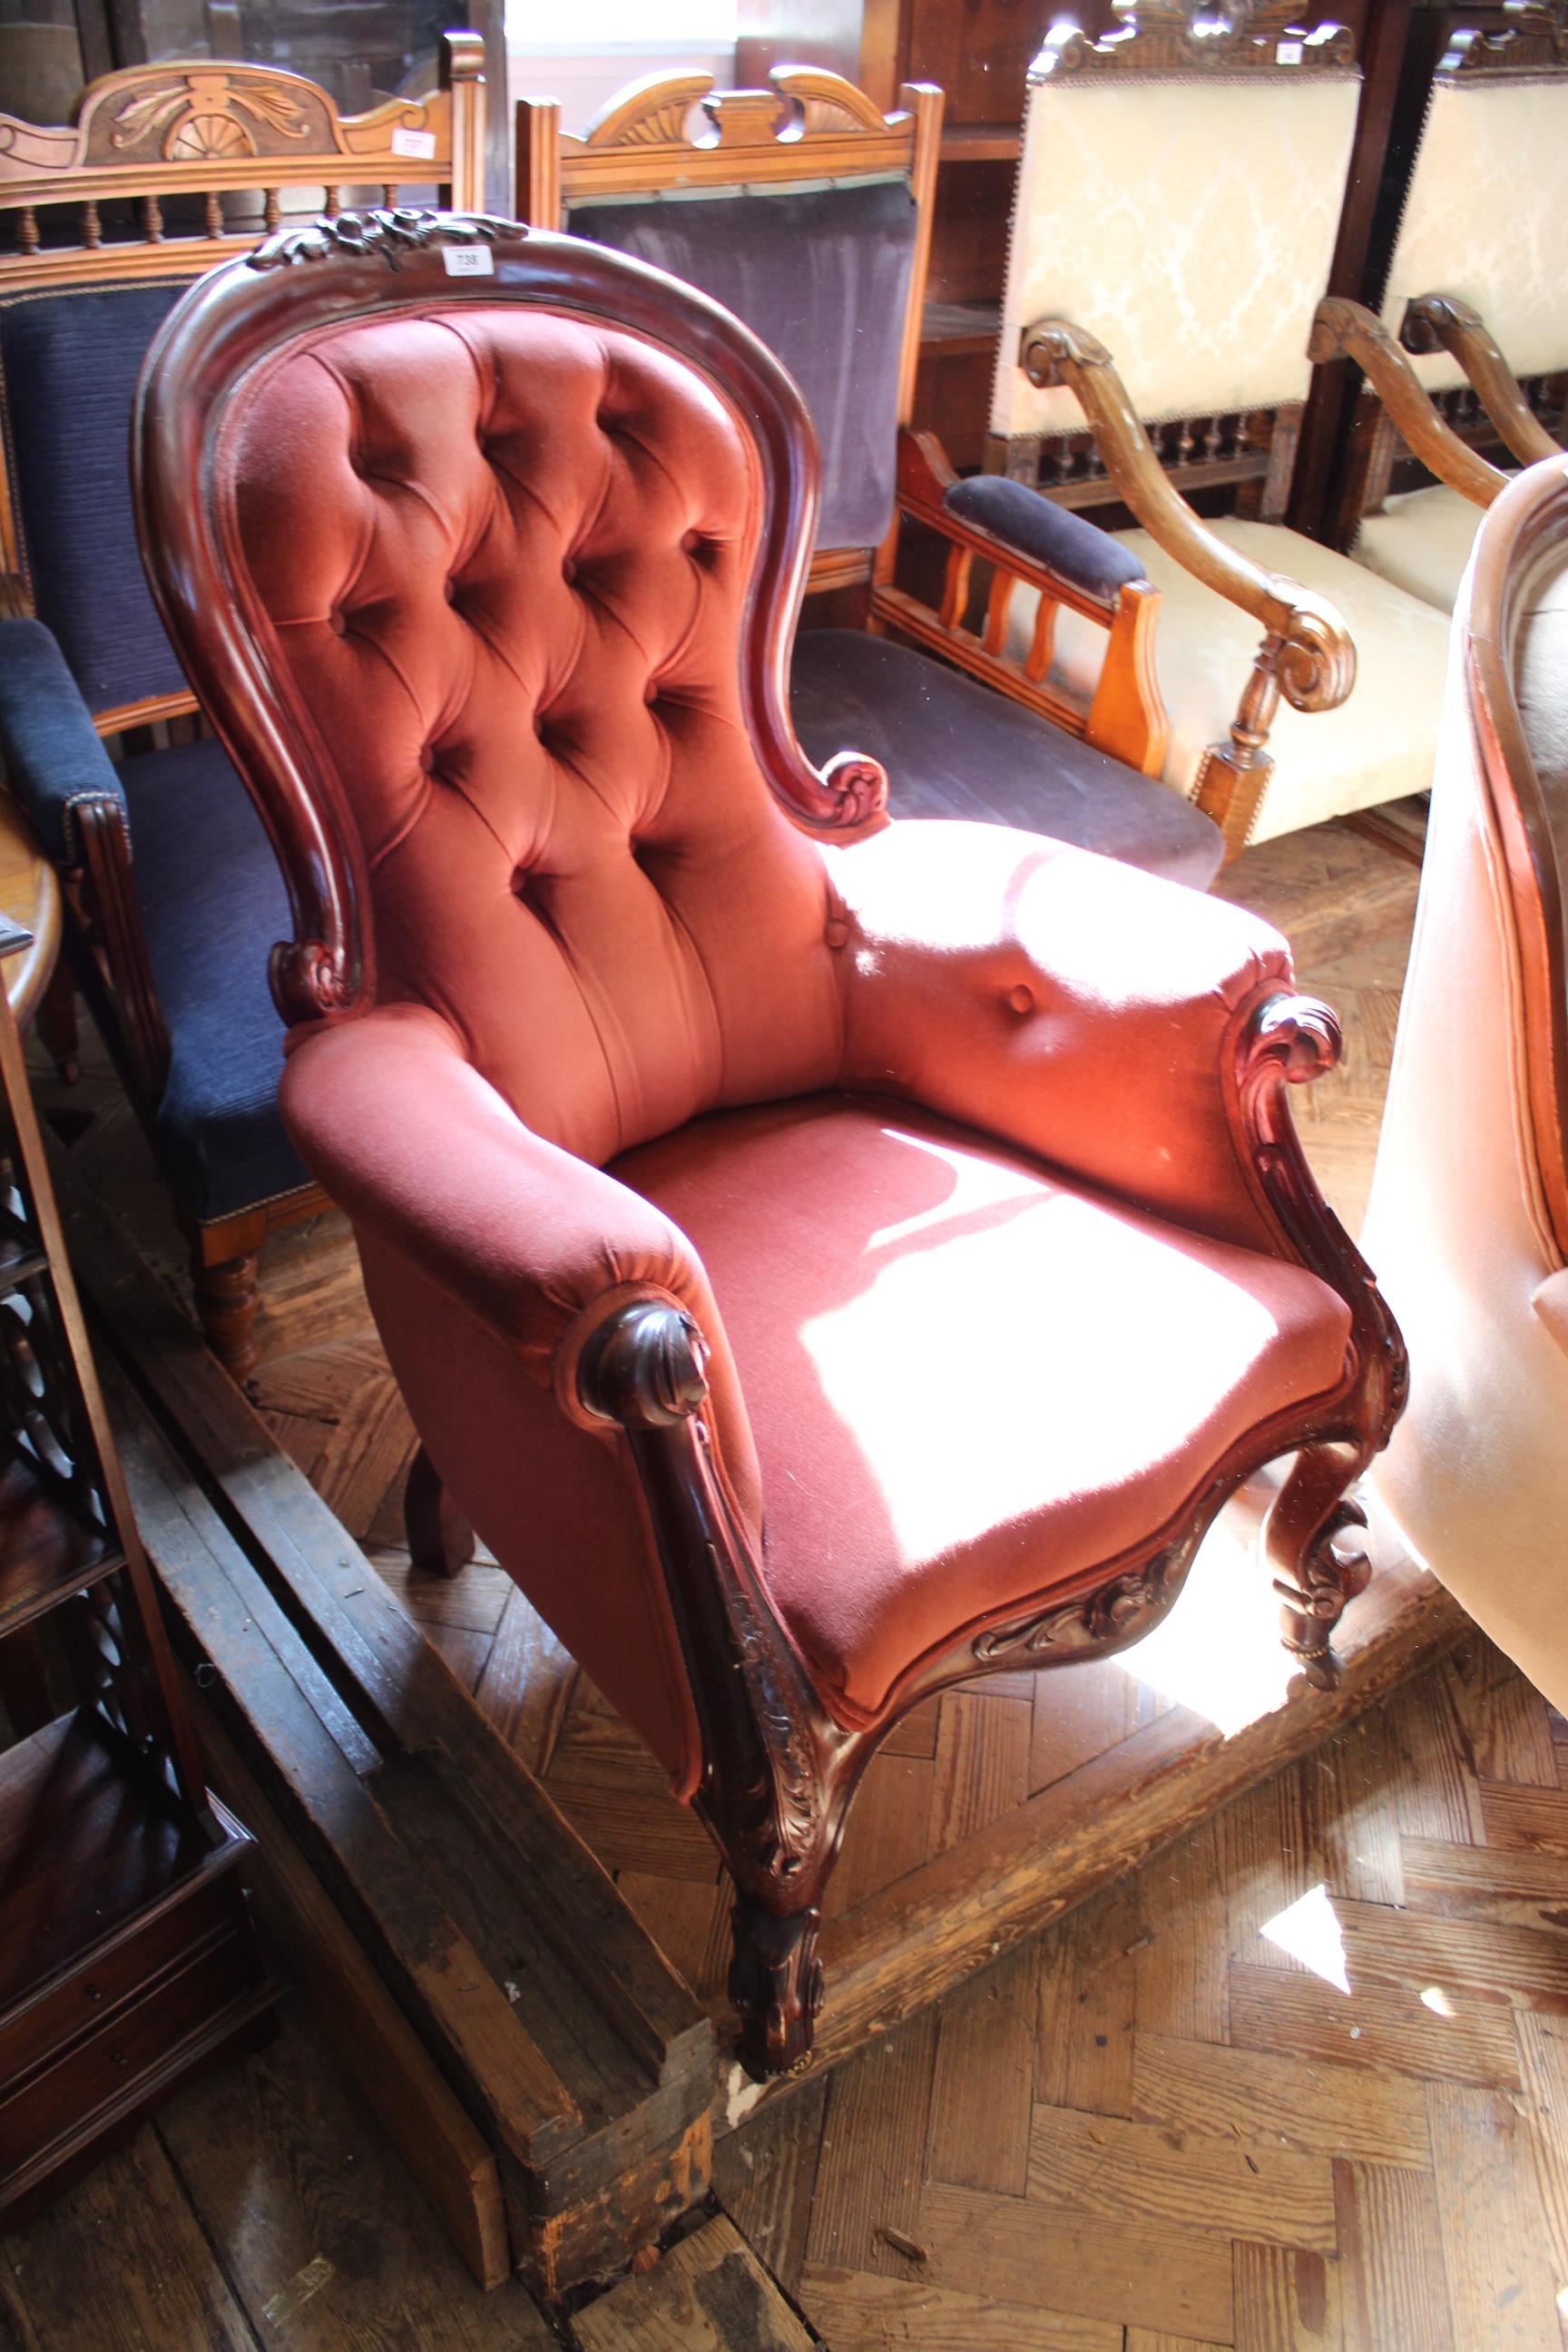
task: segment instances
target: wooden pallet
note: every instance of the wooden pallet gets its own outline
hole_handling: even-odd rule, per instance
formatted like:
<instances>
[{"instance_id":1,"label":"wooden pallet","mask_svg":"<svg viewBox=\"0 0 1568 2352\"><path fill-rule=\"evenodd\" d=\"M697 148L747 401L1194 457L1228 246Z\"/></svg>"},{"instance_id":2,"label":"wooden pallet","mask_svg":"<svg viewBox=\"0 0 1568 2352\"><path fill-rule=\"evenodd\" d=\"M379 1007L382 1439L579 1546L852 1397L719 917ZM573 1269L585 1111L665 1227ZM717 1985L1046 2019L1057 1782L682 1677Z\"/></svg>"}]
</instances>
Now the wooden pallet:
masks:
<instances>
[{"instance_id":1,"label":"wooden pallet","mask_svg":"<svg viewBox=\"0 0 1568 2352\"><path fill-rule=\"evenodd\" d=\"M271 1866L303 1959L353 2023L345 2046L361 2083L479 2277L493 2284L511 2264L546 2295L615 2272L702 2196L708 2185L714 2062L710 2025L584 1845L483 1717L123 1237L61 1174L72 1261L121 1361L106 1377L137 1518L215 1726L213 1769L283 1840Z\"/></svg>"}]
</instances>

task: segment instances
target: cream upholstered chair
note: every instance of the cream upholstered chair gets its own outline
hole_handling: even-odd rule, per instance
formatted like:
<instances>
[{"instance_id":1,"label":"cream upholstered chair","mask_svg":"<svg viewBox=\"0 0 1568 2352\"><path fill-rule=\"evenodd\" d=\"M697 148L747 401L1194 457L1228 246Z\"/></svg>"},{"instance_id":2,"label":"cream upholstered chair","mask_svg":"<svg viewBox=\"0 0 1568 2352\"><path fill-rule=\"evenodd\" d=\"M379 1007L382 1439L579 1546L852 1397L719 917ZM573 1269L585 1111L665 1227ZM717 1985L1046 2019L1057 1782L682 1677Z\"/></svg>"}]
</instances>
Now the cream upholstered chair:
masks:
<instances>
[{"instance_id":1,"label":"cream upholstered chair","mask_svg":"<svg viewBox=\"0 0 1568 2352\"><path fill-rule=\"evenodd\" d=\"M1448 693L1414 945L1363 1244L1409 1339L1413 1382L1409 1412L1377 1477L1378 1491L1416 1552L1559 1706L1568 1706L1568 457L1534 466L1502 491L1484 519L1455 619Z\"/></svg>"},{"instance_id":2,"label":"cream upholstered chair","mask_svg":"<svg viewBox=\"0 0 1568 2352\"><path fill-rule=\"evenodd\" d=\"M1414 376L1468 441L1501 445L1525 465L1552 454L1561 437L1568 374L1568 36L1548 10L1525 7L1501 35L1461 32L1449 44L1435 79L1382 304L1382 327L1404 343ZM1435 484L1409 465L1395 418L1387 411L1375 432L1364 435L1339 535L1361 563L1447 613L1453 607L1478 524L1474 499L1439 463Z\"/></svg>"},{"instance_id":3,"label":"cream upholstered chair","mask_svg":"<svg viewBox=\"0 0 1568 2352\"><path fill-rule=\"evenodd\" d=\"M1361 90L1350 35L1330 26L1303 39L1273 2L1205 33L1173 8L1120 9L1121 29L1098 43L1058 25L1031 70L989 443L990 467L1084 505L1097 494L1121 499L1142 527L1119 534L1163 594L1156 670L1171 723L1164 774L1221 822L1232 847L1426 787L1444 677L1446 629L1428 605L1282 525L1301 404L1309 385L1308 326L1329 272ZM1056 657L1069 684L1087 649L1063 614ZM1235 513L1201 522L1185 499L1216 488L1233 497Z\"/></svg>"}]
</instances>

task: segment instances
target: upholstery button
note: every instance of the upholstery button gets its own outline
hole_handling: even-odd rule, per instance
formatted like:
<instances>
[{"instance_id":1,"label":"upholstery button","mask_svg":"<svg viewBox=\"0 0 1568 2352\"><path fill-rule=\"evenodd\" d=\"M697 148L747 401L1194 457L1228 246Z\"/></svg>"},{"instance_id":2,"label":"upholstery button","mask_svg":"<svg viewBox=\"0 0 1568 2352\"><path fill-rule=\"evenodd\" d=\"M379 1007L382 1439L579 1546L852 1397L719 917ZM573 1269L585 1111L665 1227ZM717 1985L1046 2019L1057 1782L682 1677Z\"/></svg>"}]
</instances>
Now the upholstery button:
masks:
<instances>
[{"instance_id":1,"label":"upholstery button","mask_svg":"<svg viewBox=\"0 0 1568 2352\"><path fill-rule=\"evenodd\" d=\"M331 629L335 635L342 637L347 633L348 625L347 618L341 607L333 607L328 616L328 623Z\"/></svg>"},{"instance_id":2,"label":"upholstery button","mask_svg":"<svg viewBox=\"0 0 1568 2352\"><path fill-rule=\"evenodd\" d=\"M847 943L848 937L848 925L840 919L832 919L826 924L824 936L826 943L832 949L840 949Z\"/></svg>"},{"instance_id":3,"label":"upholstery button","mask_svg":"<svg viewBox=\"0 0 1568 2352\"><path fill-rule=\"evenodd\" d=\"M458 583L455 577L448 577L444 583L444 593L447 603L450 605L456 603L459 593Z\"/></svg>"},{"instance_id":4,"label":"upholstery button","mask_svg":"<svg viewBox=\"0 0 1568 2352\"><path fill-rule=\"evenodd\" d=\"M645 704L651 707L658 702L661 697L661 688L658 681L650 679L645 687L644 695Z\"/></svg>"},{"instance_id":5,"label":"upholstery button","mask_svg":"<svg viewBox=\"0 0 1568 2352\"><path fill-rule=\"evenodd\" d=\"M426 745L420 751L418 763L421 770L426 775L432 775L436 772L437 758L433 747Z\"/></svg>"},{"instance_id":6,"label":"upholstery button","mask_svg":"<svg viewBox=\"0 0 1568 2352\"><path fill-rule=\"evenodd\" d=\"M562 570L562 578L569 584L574 583L577 577L577 565L574 556L568 555L563 560Z\"/></svg>"},{"instance_id":7,"label":"upholstery button","mask_svg":"<svg viewBox=\"0 0 1568 2352\"><path fill-rule=\"evenodd\" d=\"M689 554L696 555L703 547L703 535L695 529L689 529L683 534L680 543L682 550Z\"/></svg>"},{"instance_id":8,"label":"upholstery button","mask_svg":"<svg viewBox=\"0 0 1568 2352\"><path fill-rule=\"evenodd\" d=\"M1010 990L1007 1001L1011 1009L1020 1016L1029 1014L1035 1008L1034 993L1028 986L1021 983Z\"/></svg>"}]
</instances>

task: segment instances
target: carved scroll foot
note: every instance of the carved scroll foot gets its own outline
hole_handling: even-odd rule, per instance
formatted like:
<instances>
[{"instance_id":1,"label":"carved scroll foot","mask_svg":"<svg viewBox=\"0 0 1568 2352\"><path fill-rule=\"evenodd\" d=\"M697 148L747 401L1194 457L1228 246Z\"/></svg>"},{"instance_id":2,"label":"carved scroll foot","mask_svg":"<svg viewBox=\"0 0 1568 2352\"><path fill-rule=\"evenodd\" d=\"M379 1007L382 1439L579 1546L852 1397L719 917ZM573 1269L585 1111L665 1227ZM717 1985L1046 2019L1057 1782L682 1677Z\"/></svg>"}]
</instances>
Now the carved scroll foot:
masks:
<instances>
[{"instance_id":1,"label":"carved scroll foot","mask_svg":"<svg viewBox=\"0 0 1568 2352\"><path fill-rule=\"evenodd\" d=\"M822 1999L822 1969L816 1948L822 1914L813 1906L780 1917L744 1896L735 1903L731 1915L733 1954L728 1986L730 1998L743 2022L740 2054L755 2074L784 2073L803 2065L810 2057L816 2018Z\"/></svg>"},{"instance_id":2,"label":"carved scroll foot","mask_svg":"<svg viewBox=\"0 0 1568 2352\"><path fill-rule=\"evenodd\" d=\"M1346 1499L1344 1490L1358 1465L1346 1460L1346 1449L1315 1445L1303 1450L1289 1472L1266 1521L1263 1542L1281 1605L1282 1639L1288 1651L1300 1660L1309 1679L1319 1687L1332 1688L1340 1673L1331 1647L1333 1633L1347 1602L1365 1589L1371 1572L1366 1548L1357 1532L1365 1527L1361 1507Z\"/></svg>"},{"instance_id":3,"label":"carved scroll foot","mask_svg":"<svg viewBox=\"0 0 1568 2352\"><path fill-rule=\"evenodd\" d=\"M421 1573L451 1579L474 1558L476 1541L472 1528L454 1507L426 1451L421 1444L411 1464L405 1486L404 1507L405 1532L413 1567Z\"/></svg>"}]
</instances>

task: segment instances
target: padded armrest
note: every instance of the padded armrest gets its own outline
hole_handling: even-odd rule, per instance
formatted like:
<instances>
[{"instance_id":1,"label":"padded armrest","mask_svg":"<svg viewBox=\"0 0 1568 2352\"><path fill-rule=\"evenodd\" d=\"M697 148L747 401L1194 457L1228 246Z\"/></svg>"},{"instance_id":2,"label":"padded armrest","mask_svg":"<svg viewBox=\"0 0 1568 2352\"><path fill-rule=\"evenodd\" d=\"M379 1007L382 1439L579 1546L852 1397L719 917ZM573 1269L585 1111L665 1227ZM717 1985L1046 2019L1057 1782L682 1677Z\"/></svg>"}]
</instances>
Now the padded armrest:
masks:
<instances>
[{"instance_id":1,"label":"padded armrest","mask_svg":"<svg viewBox=\"0 0 1568 2352\"><path fill-rule=\"evenodd\" d=\"M1033 1153L1087 1181L1208 1234L1260 1248L1276 1241L1251 1183L1234 1077L1241 1035L1258 1003L1293 985L1289 947L1275 930L1243 909L1065 844L984 824L909 820L856 848L824 851L846 919L846 1085L899 1093Z\"/></svg>"},{"instance_id":2,"label":"padded armrest","mask_svg":"<svg viewBox=\"0 0 1568 2352\"><path fill-rule=\"evenodd\" d=\"M51 633L37 620L25 617L0 621L0 748L10 785L29 817L49 857L67 868L79 864L81 853L74 811L80 802L106 799L115 803L126 822L123 792L78 687Z\"/></svg>"},{"instance_id":3,"label":"padded armrest","mask_svg":"<svg viewBox=\"0 0 1568 2352\"><path fill-rule=\"evenodd\" d=\"M728 1453L752 1447L737 1380L709 1281L686 1236L655 1207L604 1171L529 1131L468 1060L449 1026L426 1007L389 1004L353 1022L294 1034L279 1093L285 1129L307 1167L356 1225L405 1258L512 1346L531 1373L580 1417L571 1375L583 1341L600 1318L637 1291L664 1297L693 1316L708 1349L715 1434Z\"/></svg>"},{"instance_id":4,"label":"padded armrest","mask_svg":"<svg viewBox=\"0 0 1568 2352\"><path fill-rule=\"evenodd\" d=\"M943 498L943 509L959 520L984 530L1032 562L1043 564L1095 599L1112 603L1121 587L1148 579L1144 565L1117 538L1026 485L997 476L981 475L953 483Z\"/></svg>"}]
</instances>

